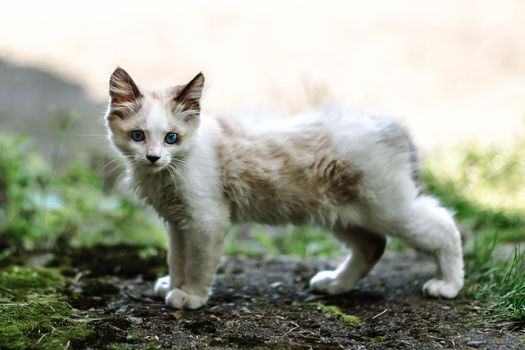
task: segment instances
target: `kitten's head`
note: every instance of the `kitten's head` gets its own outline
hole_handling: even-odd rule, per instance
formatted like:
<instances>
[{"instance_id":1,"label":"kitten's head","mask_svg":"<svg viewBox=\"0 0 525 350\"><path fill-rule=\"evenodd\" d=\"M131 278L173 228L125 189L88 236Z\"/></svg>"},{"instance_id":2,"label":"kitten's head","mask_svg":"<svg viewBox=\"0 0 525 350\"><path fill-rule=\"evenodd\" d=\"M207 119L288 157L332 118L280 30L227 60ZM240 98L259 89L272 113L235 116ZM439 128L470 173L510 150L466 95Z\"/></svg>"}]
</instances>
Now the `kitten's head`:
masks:
<instances>
[{"instance_id":1,"label":"kitten's head","mask_svg":"<svg viewBox=\"0 0 525 350\"><path fill-rule=\"evenodd\" d=\"M178 158L182 157L191 147L193 137L200 124L200 101L204 84L204 77L201 72L187 84L154 91L140 90L127 72L121 68L117 68L111 75L109 86L110 101L106 116L106 124L109 130L110 139L115 146L126 158L132 166L155 172L164 169Z\"/></svg>"}]
</instances>

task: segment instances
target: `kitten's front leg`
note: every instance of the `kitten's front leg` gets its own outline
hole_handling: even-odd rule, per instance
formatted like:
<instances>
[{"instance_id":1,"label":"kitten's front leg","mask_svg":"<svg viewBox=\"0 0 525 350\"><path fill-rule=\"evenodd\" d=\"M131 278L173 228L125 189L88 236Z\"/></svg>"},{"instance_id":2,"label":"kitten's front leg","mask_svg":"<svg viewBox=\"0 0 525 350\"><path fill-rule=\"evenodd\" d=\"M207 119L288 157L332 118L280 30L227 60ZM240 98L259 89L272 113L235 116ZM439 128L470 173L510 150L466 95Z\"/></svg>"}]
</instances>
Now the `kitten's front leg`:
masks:
<instances>
[{"instance_id":1,"label":"kitten's front leg","mask_svg":"<svg viewBox=\"0 0 525 350\"><path fill-rule=\"evenodd\" d=\"M184 265L184 249L183 234L179 232L171 225L169 225L167 231L169 240L167 261L169 270L169 275L160 278L156 281L154 289L155 295L160 297L165 298L170 290L174 288L180 288L184 283L185 278Z\"/></svg>"},{"instance_id":2,"label":"kitten's front leg","mask_svg":"<svg viewBox=\"0 0 525 350\"><path fill-rule=\"evenodd\" d=\"M199 225L192 231L186 231L183 233L184 253L184 281L181 287L172 288L166 295L166 304L171 307L179 309L185 308L190 309L196 309L201 307L207 302L218 264L221 256L224 237L227 230L219 225L203 225Z\"/></svg>"}]
</instances>

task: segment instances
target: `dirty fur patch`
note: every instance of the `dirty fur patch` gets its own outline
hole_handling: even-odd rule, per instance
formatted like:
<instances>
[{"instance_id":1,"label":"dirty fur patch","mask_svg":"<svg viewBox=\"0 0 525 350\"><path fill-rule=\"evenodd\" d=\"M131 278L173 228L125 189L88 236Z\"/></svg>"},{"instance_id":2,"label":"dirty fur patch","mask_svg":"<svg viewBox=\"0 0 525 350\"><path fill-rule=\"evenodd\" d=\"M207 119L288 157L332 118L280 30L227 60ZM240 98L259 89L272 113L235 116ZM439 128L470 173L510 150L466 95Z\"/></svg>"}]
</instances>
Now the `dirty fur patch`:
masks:
<instances>
[{"instance_id":1,"label":"dirty fur patch","mask_svg":"<svg viewBox=\"0 0 525 350\"><path fill-rule=\"evenodd\" d=\"M326 204L335 205L345 205L357 200L359 195L359 187L362 173L350 163L334 157L336 153L327 134L313 128L299 135L283 133L282 138L255 136L241 129L236 129L224 119L219 119L220 128L227 142L219 142L217 152L221 167L221 175L223 191L231 204L232 218L236 222L244 219L247 211L259 221L280 224L290 221L295 224L304 224L314 219L312 215L319 212ZM269 211L268 208L277 208Z\"/></svg>"}]
</instances>

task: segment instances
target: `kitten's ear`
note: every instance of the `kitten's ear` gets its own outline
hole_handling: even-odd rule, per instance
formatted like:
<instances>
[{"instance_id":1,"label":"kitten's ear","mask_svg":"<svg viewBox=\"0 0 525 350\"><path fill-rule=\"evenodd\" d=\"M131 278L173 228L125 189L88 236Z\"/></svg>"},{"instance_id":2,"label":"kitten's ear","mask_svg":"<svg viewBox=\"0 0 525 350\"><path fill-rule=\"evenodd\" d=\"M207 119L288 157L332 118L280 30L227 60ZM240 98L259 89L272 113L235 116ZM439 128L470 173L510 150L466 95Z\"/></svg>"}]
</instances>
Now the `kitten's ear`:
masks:
<instances>
[{"instance_id":1,"label":"kitten's ear","mask_svg":"<svg viewBox=\"0 0 525 350\"><path fill-rule=\"evenodd\" d=\"M142 97L142 95L137 86L128 73L124 69L117 67L111 76L109 84L109 92L111 99L111 105L115 105L124 104L130 102L134 102L138 99Z\"/></svg>"},{"instance_id":2,"label":"kitten's ear","mask_svg":"<svg viewBox=\"0 0 525 350\"><path fill-rule=\"evenodd\" d=\"M202 95L205 79L203 74L199 73L187 84L184 87L178 95L174 99L175 102L182 104L185 110L193 110L200 113L200 100Z\"/></svg>"}]
</instances>

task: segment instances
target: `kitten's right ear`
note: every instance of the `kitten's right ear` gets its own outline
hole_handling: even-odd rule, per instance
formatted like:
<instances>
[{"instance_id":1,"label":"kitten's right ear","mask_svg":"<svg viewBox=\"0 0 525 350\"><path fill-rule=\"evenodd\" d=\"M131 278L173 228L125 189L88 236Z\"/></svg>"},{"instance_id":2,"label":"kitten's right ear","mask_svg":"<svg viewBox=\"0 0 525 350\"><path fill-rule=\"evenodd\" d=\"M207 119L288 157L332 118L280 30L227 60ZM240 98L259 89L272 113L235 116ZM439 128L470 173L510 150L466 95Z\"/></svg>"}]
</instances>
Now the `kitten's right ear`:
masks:
<instances>
[{"instance_id":1,"label":"kitten's right ear","mask_svg":"<svg viewBox=\"0 0 525 350\"><path fill-rule=\"evenodd\" d=\"M132 103L143 96L135 83L130 76L123 68L117 67L111 76L109 84L109 92L111 99L111 106L120 105L125 105L131 102Z\"/></svg>"}]
</instances>

